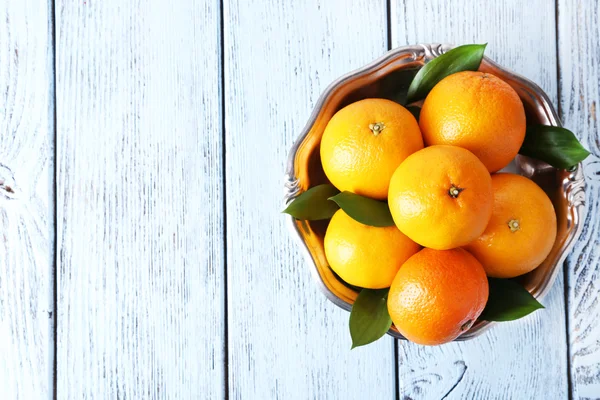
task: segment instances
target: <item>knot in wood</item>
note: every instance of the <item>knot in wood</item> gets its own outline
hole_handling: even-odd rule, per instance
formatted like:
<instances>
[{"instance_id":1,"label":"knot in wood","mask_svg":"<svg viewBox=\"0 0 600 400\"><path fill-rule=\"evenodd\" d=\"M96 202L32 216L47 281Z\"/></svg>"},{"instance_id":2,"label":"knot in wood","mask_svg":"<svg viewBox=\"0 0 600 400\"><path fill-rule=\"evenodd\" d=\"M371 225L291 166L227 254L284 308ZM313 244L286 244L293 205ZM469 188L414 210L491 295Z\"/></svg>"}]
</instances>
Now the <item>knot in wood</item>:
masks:
<instances>
[{"instance_id":1,"label":"knot in wood","mask_svg":"<svg viewBox=\"0 0 600 400\"><path fill-rule=\"evenodd\" d=\"M17 198L16 187L16 183L12 171L6 166L0 163L0 196L11 200Z\"/></svg>"}]
</instances>

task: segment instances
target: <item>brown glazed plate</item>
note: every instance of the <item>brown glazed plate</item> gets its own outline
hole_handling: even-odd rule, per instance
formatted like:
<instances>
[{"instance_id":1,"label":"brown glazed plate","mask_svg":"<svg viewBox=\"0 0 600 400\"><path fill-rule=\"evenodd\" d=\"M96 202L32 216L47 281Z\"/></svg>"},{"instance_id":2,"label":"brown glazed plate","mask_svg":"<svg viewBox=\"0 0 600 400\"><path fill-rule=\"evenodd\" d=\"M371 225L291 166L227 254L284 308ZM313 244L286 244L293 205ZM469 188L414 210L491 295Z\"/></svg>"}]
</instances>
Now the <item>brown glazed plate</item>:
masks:
<instances>
[{"instance_id":1,"label":"brown glazed plate","mask_svg":"<svg viewBox=\"0 0 600 400\"><path fill-rule=\"evenodd\" d=\"M336 80L321 95L306 125L290 151L285 176L284 203L288 204L301 193L316 185L328 182L320 162L319 147L323 131L333 114L346 105L362 99L375 97L401 101L398 94L405 93L418 68L454 46L443 44L422 44L396 48L373 62ZM548 257L538 268L520 278L524 286L540 301L547 294L557 276L566 257L573 246L582 229L585 195L585 184L581 164L570 171L556 169L545 163L520 155L504 170L523 175L535 181L549 196L553 202L557 217L558 228L556 241ZM297 239L304 253L307 264L318 287L329 300L345 310L350 310L358 294L357 290L343 281L330 269L324 253L323 240L328 221L300 221L286 215L293 236ZM536 84L500 66L485 57L479 69L494 74L510 84L519 95L525 107L528 124L562 125L548 97ZM455 340L461 341L477 337L494 324L486 321L479 321L470 329ZM404 339L393 325L387 333L396 338Z\"/></svg>"}]
</instances>

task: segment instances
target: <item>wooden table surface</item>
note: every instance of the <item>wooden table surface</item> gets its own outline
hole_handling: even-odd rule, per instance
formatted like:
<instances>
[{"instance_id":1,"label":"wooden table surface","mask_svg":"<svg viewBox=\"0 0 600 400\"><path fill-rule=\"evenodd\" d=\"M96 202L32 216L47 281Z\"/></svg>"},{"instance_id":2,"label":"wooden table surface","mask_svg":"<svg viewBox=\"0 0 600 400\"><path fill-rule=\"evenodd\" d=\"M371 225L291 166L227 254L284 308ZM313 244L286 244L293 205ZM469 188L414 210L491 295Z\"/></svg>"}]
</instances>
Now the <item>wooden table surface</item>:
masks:
<instances>
[{"instance_id":1,"label":"wooden table surface","mask_svg":"<svg viewBox=\"0 0 600 400\"><path fill-rule=\"evenodd\" d=\"M2 399L564 399L600 398L600 134L600 12L597 0L459 1L437 0L174 0L0 0L0 234L0 394ZM307 266L282 217L283 172L287 154L323 89L336 77L370 62L395 46L425 42L488 43L488 56L536 82L550 95L563 121L593 154L583 163L587 186L587 213L584 231L544 303L547 308L516 322L502 323L475 340L436 347L422 347L386 337L372 345L350 351L348 314L327 301L313 282Z\"/></svg>"}]
</instances>

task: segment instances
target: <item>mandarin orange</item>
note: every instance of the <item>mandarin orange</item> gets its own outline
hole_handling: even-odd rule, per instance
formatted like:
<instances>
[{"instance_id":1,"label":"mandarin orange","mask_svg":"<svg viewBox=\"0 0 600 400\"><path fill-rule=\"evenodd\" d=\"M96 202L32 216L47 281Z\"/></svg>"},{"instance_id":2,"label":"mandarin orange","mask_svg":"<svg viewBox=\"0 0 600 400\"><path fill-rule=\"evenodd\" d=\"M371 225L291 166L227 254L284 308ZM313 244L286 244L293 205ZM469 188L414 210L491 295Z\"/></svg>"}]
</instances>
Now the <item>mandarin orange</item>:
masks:
<instances>
[{"instance_id":1,"label":"mandarin orange","mask_svg":"<svg viewBox=\"0 0 600 400\"><path fill-rule=\"evenodd\" d=\"M366 99L351 104L338 111L330 120L323 134L320 150L321 160L324 171L330 182L341 191L347 191L377 199L386 199L390 178L400 163L409 155L423 147L423 142L417 121L410 112L400 105L392 101L384 99Z\"/></svg>"},{"instance_id":2,"label":"mandarin orange","mask_svg":"<svg viewBox=\"0 0 600 400\"><path fill-rule=\"evenodd\" d=\"M463 249L456 249L439 251L425 248L407 260L402 266L394 279L389 292L387 304L391 319L401 334L413 342L424 345L439 345L453 340L472 326L485 307L489 292L488 282L483 267L473 256Z\"/></svg>"},{"instance_id":3,"label":"mandarin orange","mask_svg":"<svg viewBox=\"0 0 600 400\"><path fill-rule=\"evenodd\" d=\"M437 84L426 97L420 113L419 123L426 146L442 144L462 147L474 153L492 173L505 167L517 154L525 138L526 122L524 107L518 95L510 85L490 73L466 71L448 76Z\"/></svg>"},{"instance_id":4,"label":"mandarin orange","mask_svg":"<svg viewBox=\"0 0 600 400\"><path fill-rule=\"evenodd\" d=\"M510 278L524 274L539 266L550 252L556 239L557 229L557 223L555 211L551 201L542 189L534 182L520 175L502 173L492 175L492 184L494 199L492 216L483 234L476 240L465 247L470 252L481 262L488 276L500 278Z\"/></svg>"},{"instance_id":5,"label":"mandarin orange","mask_svg":"<svg viewBox=\"0 0 600 400\"><path fill-rule=\"evenodd\" d=\"M361 224L350 217L341 208L333 216L327 229L324 241L325 254L331 268L346 282L359 287L377 289L389 287L401 265L411 256L419 250L420 246L415 243L399 231L395 226L387 227L374 227Z\"/></svg>"},{"instance_id":6,"label":"mandarin orange","mask_svg":"<svg viewBox=\"0 0 600 400\"><path fill-rule=\"evenodd\" d=\"M411 155L398 167L390 182L388 201L391 213L395 223L400 230L414 241L425 247L441 250L450 249L468 244L482 234L486 227L492 213L492 189L490 175L484 165L469 151L458 147L441 145L428 147Z\"/></svg>"}]
</instances>

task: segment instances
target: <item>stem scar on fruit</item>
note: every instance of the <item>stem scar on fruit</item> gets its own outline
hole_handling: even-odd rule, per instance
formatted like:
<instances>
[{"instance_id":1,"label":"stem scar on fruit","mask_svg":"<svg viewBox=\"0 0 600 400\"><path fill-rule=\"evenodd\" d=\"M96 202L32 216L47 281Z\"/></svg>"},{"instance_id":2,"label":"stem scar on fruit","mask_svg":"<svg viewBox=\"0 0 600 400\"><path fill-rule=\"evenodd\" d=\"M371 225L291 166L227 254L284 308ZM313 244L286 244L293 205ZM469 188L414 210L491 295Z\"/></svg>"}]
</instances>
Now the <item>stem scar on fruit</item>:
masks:
<instances>
[{"instance_id":1,"label":"stem scar on fruit","mask_svg":"<svg viewBox=\"0 0 600 400\"><path fill-rule=\"evenodd\" d=\"M382 122L376 122L378 123L373 123L369 124L369 128L375 136L379 135L381 132L385 127L384 123Z\"/></svg>"},{"instance_id":2,"label":"stem scar on fruit","mask_svg":"<svg viewBox=\"0 0 600 400\"><path fill-rule=\"evenodd\" d=\"M457 198L462 191L466 189L458 187L453 184L452 184L448 191L449 196L453 198Z\"/></svg>"},{"instance_id":3,"label":"stem scar on fruit","mask_svg":"<svg viewBox=\"0 0 600 400\"><path fill-rule=\"evenodd\" d=\"M510 227L511 232L515 232L519 230L520 229L520 225L519 220L515 219L513 219L508 222L509 229Z\"/></svg>"}]
</instances>

